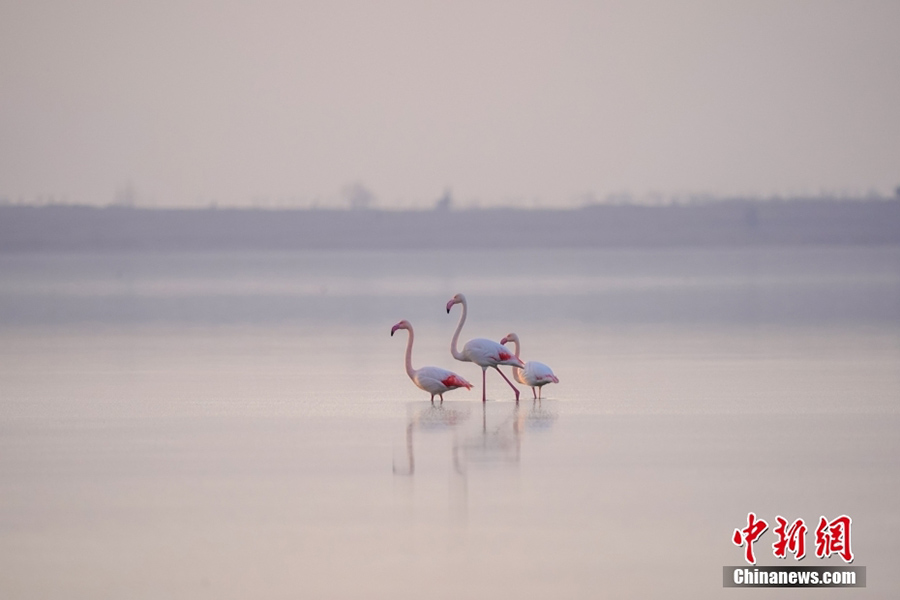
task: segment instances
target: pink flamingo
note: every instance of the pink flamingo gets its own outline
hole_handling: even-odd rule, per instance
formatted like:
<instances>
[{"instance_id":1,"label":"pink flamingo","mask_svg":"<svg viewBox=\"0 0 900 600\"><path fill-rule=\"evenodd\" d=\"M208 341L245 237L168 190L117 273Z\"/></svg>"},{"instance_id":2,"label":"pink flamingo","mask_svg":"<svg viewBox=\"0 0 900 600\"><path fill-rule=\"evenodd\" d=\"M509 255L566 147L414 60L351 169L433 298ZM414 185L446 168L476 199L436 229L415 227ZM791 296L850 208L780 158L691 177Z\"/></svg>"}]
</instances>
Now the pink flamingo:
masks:
<instances>
[{"instance_id":1,"label":"pink flamingo","mask_svg":"<svg viewBox=\"0 0 900 600\"><path fill-rule=\"evenodd\" d=\"M398 329L405 329L409 332L405 358L405 368L410 379L421 389L431 394L431 401L433 405L434 396L438 395L443 403L442 393L462 387L469 389L473 386L460 376L448 370L432 366L428 366L417 369L413 369L411 358L414 335L413 327L407 320L402 320L393 326L391 330L391 337Z\"/></svg>"},{"instance_id":2,"label":"pink flamingo","mask_svg":"<svg viewBox=\"0 0 900 600\"><path fill-rule=\"evenodd\" d=\"M448 303L446 308L449 315L451 307L456 304L462 304L462 310L461 317L451 342L451 354L456 360L472 362L480 366L483 373L483 402L486 401L486 369L493 366L515 392L516 400L518 403L520 392L499 369L499 365L509 365L522 368L524 364L516 357L510 353L508 349L494 341L482 338L476 338L466 342L461 353L457 348L458 339L467 316L467 302L464 294L456 294Z\"/></svg>"},{"instance_id":3,"label":"pink flamingo","mask_svg":"<svg viewBox=\"0 0 900 600\"><path fill-rule=\"evenodd\" d=\"M513 376L519 382L532 388L535 399L539 399L542 386L551 383L558 383L559 381L552 371L550 367L545 364L535 361L529 361L524 364L524 369L513 368ZM520 348L520 340L516 333L510 333L500 341L500 344L513 343L516 358L519 358ZM537 386L537 392L534 391Z\"/></svg>"}]
</instances>

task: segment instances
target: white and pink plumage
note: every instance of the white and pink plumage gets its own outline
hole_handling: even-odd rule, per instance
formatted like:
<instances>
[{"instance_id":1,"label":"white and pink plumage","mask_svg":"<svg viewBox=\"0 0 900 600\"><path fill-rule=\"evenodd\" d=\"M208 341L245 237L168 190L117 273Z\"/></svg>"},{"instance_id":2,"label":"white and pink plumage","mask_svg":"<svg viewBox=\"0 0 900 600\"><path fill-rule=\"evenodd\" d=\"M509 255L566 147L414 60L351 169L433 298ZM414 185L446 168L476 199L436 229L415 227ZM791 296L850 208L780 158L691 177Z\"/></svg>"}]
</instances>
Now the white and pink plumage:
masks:
<instances>
[{"instance_id":1,"label":"white and pink plumage","mask_svg":"<svg viewBox=\"0 0 900 600\"><path fill-rule=\"evenodd\" d=\"M535 399L540 398L541 388L545 385L551 383L556 383L560 382L548 365L535 361L529 361L525 363L524 368L513 368L513 376L519 382L532 388ZM520 340L516 333L510 333L500 341L500 344L513 343L515 355L519 359L520 349Z\"/></svg>"},{"instance_id":2,"label":"white and pink plumage","mask_svg":"<svg viewBox=\"0 0 900 600\"><path fill-rule=\"evenodd\" d=\"M407 320L402 320L393 326L391 330L391 337L398 329L404 329L409 332L405 358L405 368L410 379L421 389L431 394L432 404L435 395L439 396L442 404L443 400L443 393L462 387L469 389L473 386L462 377L448 370L432 366L426 366L419 369L413 369L411 357L414 338L414 332L411 324Z\"/></svg>"},{"instance_id":3,"label":"white and pink plumage","mask_svg":"<svg viewBox=\"0 0 900 600\"><path fill-rule=\"evenodd\" d=\"M454 304L462 304L462 313L456 330L451 341L451 353L454 358L461 361L473 362L482 368L483 378L482 384L483 394L482 400L486 402L486 369L490 367L495 368L514 391L517 403L519 399L520 392L499 369L499 365L509 365L515 367L524 367L523 363L501 344L485 338L477 338L467 341L461 353L457 348L459 335L467 317L467 302L464 294L457 294L447 303L446 307L448 314Z\"/></svg>"}]
</instances>

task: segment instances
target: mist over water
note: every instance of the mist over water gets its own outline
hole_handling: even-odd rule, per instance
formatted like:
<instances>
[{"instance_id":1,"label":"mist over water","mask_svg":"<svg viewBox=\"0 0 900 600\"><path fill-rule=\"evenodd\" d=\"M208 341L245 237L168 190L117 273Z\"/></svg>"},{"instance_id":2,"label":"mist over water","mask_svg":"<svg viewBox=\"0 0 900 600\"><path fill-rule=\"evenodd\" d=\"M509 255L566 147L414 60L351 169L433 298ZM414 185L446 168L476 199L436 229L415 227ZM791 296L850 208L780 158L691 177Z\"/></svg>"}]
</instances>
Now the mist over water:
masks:
<instances>
[{"instance_id":1,"label":"mist over water","mask_svg":"<svg viewBox=\"0 0 900 600\"><path fill-rule=\"evenodd\" d=\"M898 491L898 392L900 388L900 250L896 247L809 247L364 252L350 251L0 255L0 532L0 590L10 597L173 597L178 598L413 597L720 597L722 565L740 564L743 554L729 539L751 510L767 519L851 515L857 564L869 568L869 597L888 598L897 587L894 499ZM460 340L520 334L523 359L547 362L560 379L538 404L525 387L518 405L497 373L487 373L488 403L481 405L480 368L452 360L448 346L460 313L446 314L446 300L459 291L467 295L470 313ZM404 335L388 335L398 320L409 319L417 329L412 363L450 368L478 385L451 392L435 407L403 372ZM815 558L775 563L770 532L756 544L760 564L831 564Z\"/></svg>"}]
</instances>

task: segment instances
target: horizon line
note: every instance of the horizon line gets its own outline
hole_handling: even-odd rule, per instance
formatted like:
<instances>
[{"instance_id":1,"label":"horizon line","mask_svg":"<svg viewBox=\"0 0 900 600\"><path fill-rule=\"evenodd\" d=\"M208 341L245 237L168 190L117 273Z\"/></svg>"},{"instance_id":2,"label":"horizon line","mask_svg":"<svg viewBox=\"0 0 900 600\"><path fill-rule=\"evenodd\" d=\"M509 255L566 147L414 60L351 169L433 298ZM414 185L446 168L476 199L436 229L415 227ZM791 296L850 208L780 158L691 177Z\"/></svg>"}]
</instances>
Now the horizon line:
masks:
<instances>
[{"instance_id":1,"label":"horizon line","mask_svg":"<svg viewBox=\"0 0 900 600\"><path fill-rule=\"evenodd\" d=\"M687 207L740 202L777 203L802 202L830 202L847 203L900 201L900 187L895 195L873 195L841 196L821 194L811 195L777 195L767 196L735 195L731 196L699 195L653 199L649 200L627 196L595 200L576 205L548 206L525 206L505 204L456 206L433 204L429 206L414 207L408 206L373 205L361 207L342 204L331 205L223 204L212 202L205 205L191 205L187 206L117 203L98 204L72 203L56 201L44 202L13 202L0 200L0 208L72 208L102 210L115 209L151 211L209 211L215 210L230 211L301 212L335 212L358 213L375 212L398 213L421 213L503 211L536 212L575 212L580 210L598 208L620 208L624 207L645 208Z\"/></svg>"}]
</instances>

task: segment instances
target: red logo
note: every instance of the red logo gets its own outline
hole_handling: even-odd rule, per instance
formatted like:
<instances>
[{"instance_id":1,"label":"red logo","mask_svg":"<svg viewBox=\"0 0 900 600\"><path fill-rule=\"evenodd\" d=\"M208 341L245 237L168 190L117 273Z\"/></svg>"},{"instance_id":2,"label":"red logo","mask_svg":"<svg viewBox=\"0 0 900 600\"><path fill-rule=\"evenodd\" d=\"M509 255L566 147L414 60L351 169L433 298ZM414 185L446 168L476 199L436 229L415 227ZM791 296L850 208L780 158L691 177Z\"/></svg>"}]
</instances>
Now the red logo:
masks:
<instances>
[{"instance_id":1,"label":"red logo","mask_svg":"<svg viewBox=\"0 0 900 600\"><path fill-rule=\"evenodd\" d=\"M852 520L849 516L843 515L829 522L826 517L821 516L815 532L816 549L815 554L817 558L827 558L833 554L837 554L847 563L853 562L854 558L851 548L851 530ZM778 539L772 546L775 557L785 558L789 552L794 555L795 560L802 560L806 554L805 538L808 529L803 519L799 518L790 524L781 516L776 516L777 527L773 530ZM768 528L768 523L762 519L758 519L755 513L749 512L747 519L747 526L742 529L735 529L732 538L733 543L740 547L745 547L745 560L750 564L757 564L752 546Z\"/></svg>"},{"instance_id":2,"label":"red logo","mask_svg":"<svg viewBox=\"0 0 900 600\"><path fill-rule=\"evenodd\" d=\"M819 525L816 530L816 557L825 558L834 553L840 555L843 560L848 563L853 561L853 556L850 544L850 530L852 522L850 517L842 515L829 523L824 516L820 517Z\"/></svg>"},{"instance_id":3,"label":"red logo","mask_svg":"<svg viewBox=\"0 0 900 600\"><path fill-rule=\"evenodd\" d=\"M805 536L807 528L802 518L798 519L787 528L787 521L783 517L777 516L778 527L775 528L774 532L778 537L778 541L773 544L774 556L781 558L786 558L786 550L794 554L796 560L801 560L805 555Z\"/></svg>"},{"instance_id":4,"label":"red logo","mask_svg":"<svg viewBox=\"0 0 900 600\"><path fill-rule=\"evenodd\" d=\"M757 564L753 552L753 544L764 531L768 528L768 524L763 520L757 520L755 513L751 512L748 515L748 524L746 528L742 529L735 529L732 540L735 545L740 546L746 546L745 551L745 558L748 563L753 564Z\"/></svg>"}]
</instances>

